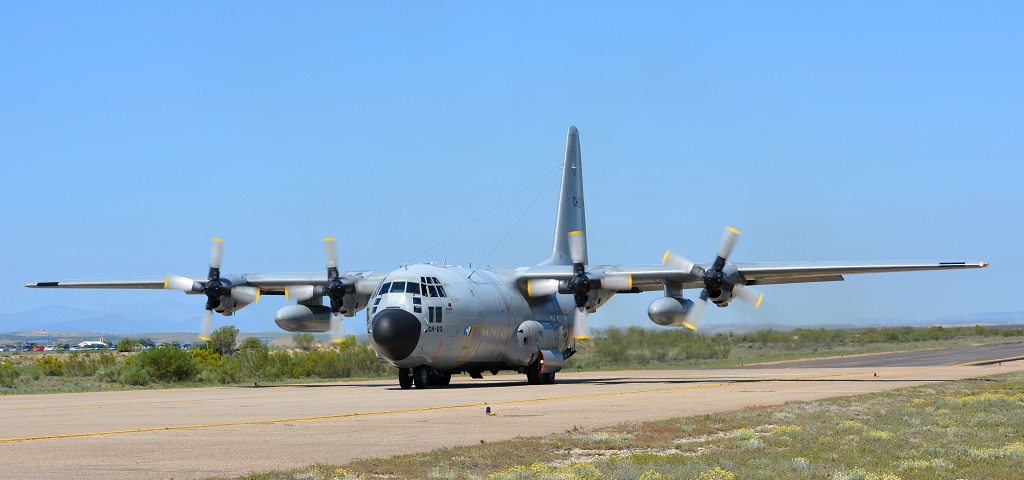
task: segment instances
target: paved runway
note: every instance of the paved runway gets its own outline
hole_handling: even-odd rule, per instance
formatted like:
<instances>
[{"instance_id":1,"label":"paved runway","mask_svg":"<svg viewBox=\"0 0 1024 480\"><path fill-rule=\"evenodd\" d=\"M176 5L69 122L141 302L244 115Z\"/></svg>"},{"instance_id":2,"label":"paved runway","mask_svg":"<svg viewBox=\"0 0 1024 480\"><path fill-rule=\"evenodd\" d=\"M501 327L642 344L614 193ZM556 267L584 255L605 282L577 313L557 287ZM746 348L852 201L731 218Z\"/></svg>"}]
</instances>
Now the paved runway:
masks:
<instances>
[{"instance_id":1,"label":"paved runway","mask_svg":"<svg viewBox=\"0 0 1024 480\"><path fill-rule=\"evenodd\" d=\"M341 463L354 459L430 450L442 447L561 432L577 426L592 428L633 420L660 419L878 391L907 386L1024 370L1024 360L979 366L952 365L934 366L949 355L929 355L919 350L914 357L887 361L889 366L875 367L876 356L844 357L866 363L836 367L775 365L759 368L610 372L560 374L556 385L527 386L522 376L499 376L476 380L457 376L449 389L401 391L393 380L350 383L251 388L245 387L16 396L0 397L0 458L4 458L5 474L18 478L187 478L244 474L276 469L299 468L318 462ZM994 360L1005 350L978 347L962 349L969 361ZM932 358L930 365L897 366L918 361L913 359ZM496 416L484 416L485 404L497 412Z\"/></svg>"}]
</instances>

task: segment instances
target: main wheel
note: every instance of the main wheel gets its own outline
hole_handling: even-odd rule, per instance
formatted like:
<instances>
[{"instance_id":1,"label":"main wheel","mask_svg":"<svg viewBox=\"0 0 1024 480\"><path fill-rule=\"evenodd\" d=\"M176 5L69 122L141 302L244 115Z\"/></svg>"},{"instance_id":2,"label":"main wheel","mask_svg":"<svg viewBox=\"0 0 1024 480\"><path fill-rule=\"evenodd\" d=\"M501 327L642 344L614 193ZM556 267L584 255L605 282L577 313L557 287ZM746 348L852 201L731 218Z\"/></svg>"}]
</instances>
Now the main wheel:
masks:
<instances>
[{"instance_id":1,"label":"main wheel","mask_svg":"<svg viewBox=\"0 0 1024 480\"><path fill-rule=\"evenodd\" d=\"M430 376L427 367L424 366L414 367L412 376L416 389L423 389L428 387L429 383L429 378Z\"/></svg>"},{"instance_id":2,"label":"main wheel","mask_svg":"<svg viewBox=\"0 0 1024 480\"><path fill-rule=\"evenodd\" d=\"M541 377L539 365L539 362L535 362L526 367L525 371L529 385L536 385L541 383Z\"/></svg>"},{"instance_id":3,"label":"main wheel","mask_svg":"<svg viewBox=\"0 0 1024 480\"><path fill-rule=\"evenodd\" d=\"M541 377L542 383L547 384L553 384L555 380L555 373L549 373L545 374L542 374Z\"/></svg>"},{"instance_id":4,"label":"main wheel","mask_svg":"<svg viewBox=\"0 0 1024 480\"><path fill-rule=\"evenodd\" d=\"M398 368L398 374L399 384L402 389L411 389L413 382L413 378L412 371L407 368Z\"/></svg>"}]
</instances>

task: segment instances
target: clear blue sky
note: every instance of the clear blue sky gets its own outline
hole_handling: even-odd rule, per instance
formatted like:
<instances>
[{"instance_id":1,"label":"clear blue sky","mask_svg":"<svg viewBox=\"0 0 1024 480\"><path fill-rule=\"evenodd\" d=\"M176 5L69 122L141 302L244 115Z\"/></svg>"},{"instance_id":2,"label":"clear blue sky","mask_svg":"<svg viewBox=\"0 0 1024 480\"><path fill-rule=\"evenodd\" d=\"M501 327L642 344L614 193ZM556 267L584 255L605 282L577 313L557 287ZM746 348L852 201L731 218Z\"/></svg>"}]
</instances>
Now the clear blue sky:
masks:
<instances>
[{"instance_id":1,"label":"clear blue sky","mask_svg":"<svg viewBox=\"0 0 1024 480\"><path fill-rule=\"evenodd\" d=\"M210 237L227 239L224 272L286 272L323 270L320 238L338 235L344 269L396 268L536 180L544 180L418 260L458 264L533 265L550 252L557 184L543 176L561 163L567 125L575 124L581 134L592 263L658 263L666 247L702 262L710 261L726 224L743 231L734 261L845 260L986 260L987 270L862 276L838 283L765 287L766 304L756 313L741 305L708 311L710 319L750 319L794 324L893 317L918 318L1024 309L1020 298L1024 141L1024 8L1020 2L643 2L432 3L414 2L3 2L0 6L0 191L3 225L0 237L0 314L54 304L83 308L169 299L194 303L198 316L204 299L171 292L31 291L20 286L29 281L205 273ZM646 306L657 294L615 298L592 322L647 325ZM274 297L243 311L235 322L267 325L285 299Z\"/></svg>"}]
</instances>

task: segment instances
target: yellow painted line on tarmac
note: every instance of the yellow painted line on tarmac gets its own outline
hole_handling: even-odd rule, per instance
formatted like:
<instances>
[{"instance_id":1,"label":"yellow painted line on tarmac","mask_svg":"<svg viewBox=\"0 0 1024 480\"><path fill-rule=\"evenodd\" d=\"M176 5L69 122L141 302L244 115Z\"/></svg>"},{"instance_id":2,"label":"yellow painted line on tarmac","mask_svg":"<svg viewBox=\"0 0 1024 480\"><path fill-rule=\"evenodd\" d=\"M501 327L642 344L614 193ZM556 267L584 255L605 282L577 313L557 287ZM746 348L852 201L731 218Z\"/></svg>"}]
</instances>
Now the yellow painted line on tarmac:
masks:
<instances>
[{"instance_id":1,"label":"yellow painted line on tarmac","mask_svg":"<svg viewBox=\"0 0 1024 480\"><path fill-rule=\"evenodd\" d=\"M327 420L420 412L449 410L465 408L481 407L491 405L504 405L617 396L668 392L702 388L720 387L742 383L764 383L780 381L792 381L841 376L860 375L872 372L846 372L800 376L793 378L740 379L674 387L665 387L641 390L572 395L526 399L483 402L464 404L365 412L359 412L303 417L204 424L154 427L147 428L66 434L13 438L0 438L0 444L48 440L105 436L123 434L189 430L238 426L267 425L286 423Z\"/></svg>"}]
</instances>

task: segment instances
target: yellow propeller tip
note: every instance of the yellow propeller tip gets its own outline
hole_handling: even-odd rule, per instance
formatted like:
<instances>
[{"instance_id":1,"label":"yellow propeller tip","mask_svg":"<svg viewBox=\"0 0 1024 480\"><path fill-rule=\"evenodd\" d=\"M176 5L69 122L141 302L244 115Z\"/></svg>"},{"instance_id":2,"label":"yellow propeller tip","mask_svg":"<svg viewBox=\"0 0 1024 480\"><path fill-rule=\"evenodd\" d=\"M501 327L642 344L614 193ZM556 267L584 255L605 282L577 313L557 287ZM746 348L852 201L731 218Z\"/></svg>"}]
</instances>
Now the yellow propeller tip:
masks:
<instances>
[{"instance_id":1,"label":"yellow propeller tip","mask_svg":"<svg viewBox=\"0 0 1024 480\"><path fill-rule=\"evenodd\" d=\"M256 297L254 301L254 303L258 304L260 299L262 290L261 289L257 289Z\"/></svg>"},{"instance_id":2,"label":"yellow propeller tip","mask_svg":"<svg viewBox=\"0 0 1024 480\"><path fill-rule=\"evenodd\" d=\"M331 342L334 343L343 343L346 341L343 339L332 339Z\"/></svg>"},{"instance_id":3,"label":"yellow propeller tip","mask_svg":"<svg viewBox=\"0 0 1024 480\"><path fill-rule=\"evenodd\" d=\"M286 298L286 300L290 300L289 295L289 289L290 288L286 287L284 289L284 294Z\"/></svg>"},{"instance_id":4,"label":"yellow propeller tip","mask_svg":"<svg viewBox=\"0 0 1024 480\"><path fill-rule=\"evenodd\" d=\"M591 338L588 336L582 335L578 335L574 337L577 339L587 339Z\"/></svg>"},{"instance_id":5,"label":"yellow propeller tip","mask_svg":"<svg viewBox=\"0 0 1024 480\"><path fill-rule=\"evenodd\" d=\"M567 234L569 235L579 235L583 233L582 231L578 230L574 231L572 231Z\"/></svg>"},{"instance_id":6,"label":"yellow propeller tip","mask_svg":"<svg viewBox=\"0 0 1024 480\"><path fill-rule=\"evenodd\" d=\"M169 274L168 276L165 276L165 280L163 284L163 289L168 289L169 278Z\"/></svg>"},{"instance_id":7,"label":"yellow propeller tip","mask_svg":"<svg viewBox=\"0 0 1024 480\"><path fill-rule=\"evenodd\" d=\"M764 296L763 292L758 298L758 299L754 306L754 309L757 309L761 304L763 300Z\"/></svg>"},{"instance_id":8,"label":"yellow propeller tip","mask_svg":"<svg viewBox=\"0 0 1024 480\"><path fill-rule=\"evenodd\" d=\"M200 340L208 342L212 340L212 338L210 338L199 336L200 337L196 337Z\"/></svg>"},{"instance_id":9,"label":"yellow propeller tip","mask_svg":"<svg viewBox=\"0 0 1024 480\"><path fill-rule=\"evenodd\" d=\"M694 331L698 330L697 329L697 327L686 322L683 322L683 326L684 326Z\"/></svg>"},{"instance_id":10,"label":"yellow propeller tip","mask_svg":"<svg viewBox=\"0 0 1024 480\"><path fill-rule=\"evenodd\" d=\"M328 237L323 239L324 242L329 242L334 241L337 239L334 237Z\"/></svg>"},{"instance_id":11,"label":"yellow propeller tip","mask_svg":"<svg viewBox=\"0 0 1024 480\"><path fill-rule=\"evenodd\" d=\"M727 227L727 230L737 235L740 235L740 232L736 229L732 227Z\"/></svg>"},{"instance_id":12,"label":"yellow propeller tip","mask_svg":"<svg viewBox=\"0 0 1024 480\"><path fill-rule=\"evenodd\" d=\"M667 261L671 253L671 250L666 250L662 260L662 264L665 264Z\"/></svg>"},{"instance_id":13,"label":"yellow propeller tip","mask_svg":"<svg viewBox=\"0 0 1024 480\"><path fill-rule=\"evenodd\" d=\"M215 242L224 242L223 238L218 237L214 237L212 240Z\"/></svg>"}]
</instances>

